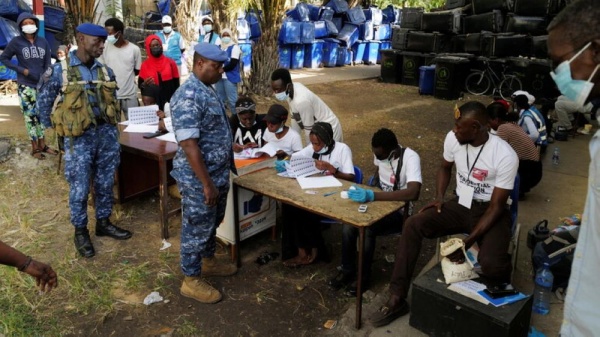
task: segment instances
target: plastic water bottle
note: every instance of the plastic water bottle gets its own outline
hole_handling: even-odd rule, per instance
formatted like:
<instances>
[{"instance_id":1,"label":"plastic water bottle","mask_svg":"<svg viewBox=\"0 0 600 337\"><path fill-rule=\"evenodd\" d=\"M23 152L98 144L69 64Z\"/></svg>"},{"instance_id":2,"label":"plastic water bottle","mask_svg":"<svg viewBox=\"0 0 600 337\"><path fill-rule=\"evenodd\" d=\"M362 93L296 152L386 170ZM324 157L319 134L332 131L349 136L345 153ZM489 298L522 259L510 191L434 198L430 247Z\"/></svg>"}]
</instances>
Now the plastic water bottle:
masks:
<instances>
[{"instance_id":1,"label":"plastic water bottle","mask_svg":"<svg viewBox=\"0 0 600 337\"><path fill-rule=\"evenodd\" d=\"M552 161L554 165L558 165L559 163L560 157L559 148L557 147L555 147L553 152Z\"/></svg>"},{"instance_id":2,"label":"plastic water bottle","mask_svg":"<svg viewBox=\"0 0 600 337\"><path fill-rule=\"evenodd\" d=\"M542 267L537 271L535 278L535 287L534 292L533 311L539 314L544 315L548 314L550 310L550 299L552 295L553 275L549 268L549 263L544 263Z\"/></svg>"}]
</instances>

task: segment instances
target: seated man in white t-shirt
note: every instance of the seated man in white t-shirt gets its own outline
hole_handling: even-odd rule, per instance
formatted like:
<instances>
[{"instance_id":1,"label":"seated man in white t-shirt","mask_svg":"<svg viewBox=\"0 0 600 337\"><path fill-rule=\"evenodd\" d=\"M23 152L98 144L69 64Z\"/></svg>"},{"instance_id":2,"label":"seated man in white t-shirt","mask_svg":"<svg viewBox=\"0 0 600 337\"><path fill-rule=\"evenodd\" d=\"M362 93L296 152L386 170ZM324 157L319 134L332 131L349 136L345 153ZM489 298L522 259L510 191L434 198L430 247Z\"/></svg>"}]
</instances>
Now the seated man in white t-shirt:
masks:
<instances>
[{"instance_id":1,"label":"seated man in white t-shirt","mask_svg":"<svg viewBox=\"0 0 600 337\"><path fill-rule=\"evenodd\" d=\"M342 128L338 118L326 104L321 99L302 84L300 83L292 83L291 76L287 69L280 68L275 70L271 76L271 87L276 98L280 101L287 101L292 115L292 121L291 126L299 133L304 130L306 142L309 143L309 135L314 123L319 122L329 123L333 129L334 135L334 140L339 142L343 141Z\"/></svg>"},{"instance_id":2,"label":"seated man in white t-shirt","mask_svg":"<svg viewBox=\"0 0 600 337\"><path fill-rule=\"evenodd\" d=\"M296 152L300 151L303 147L300 135L294 130L284 125L288 117L288 111L281 104L273 104L269 109L267 114L264 118L267 125L263 138L264 142L275 144L278 149L276 156L278 160L282 160Z\"/></svg>"},{"instance_id":3,"label":"seated man in white t-shirt","mask_svg":"<svg viewBox=\"0 0 600 337\"><path fill-rule=\"evenodd\" d=\"M483 276L493 282L509 282L512 268L508 248L511 237L511 219L507 204L507 200L513 187L519 163L517 155L508 143L496 136L488 133L488 117L485 106L478 102L467 102L459 108L459 114L453 130L447 134L444 144L443 160L437 174L436 199L406 221L397 249L395 263L390 284L390 298L370 319L375 327L386 325L409 312L409 307L406 299L423 238L430 238L462 233L469 233L464 242L467 249L475 243L479 246L478 260L481 266ZM453 166L456 166L456 191L458 196L444 202L445 193L450 183ZM464 253L459 256L450 255L451 260L456 261L464 260Z\"/></svg>"},{"instance_id":4,"label":"seated man in white t-shirt","mask_svg":"<svg viewBox=\"0 0 600 337\"><path fill-rule=\"evenodd\" d=\"M320 221L324 217L284 203L282 208L285 221L282 236L283 245L282 258L286 267L296 267L311 264L317 260L329 261L321 233ZM351 150L346 144L333 140L333 131L329 123L316 122L310 132L310 138L311 144L293 155L315 159L315 166L325 174L353 182L355 177ZM297 256L287 259L293 254Z\"/></svg>"},{"instance_id":5,"label":"seated man in white t-shirt","mask_svg":"<svg viewBox=\"0 0 600 337\"><path fill-rule=\"evenodd\" d=\"M403 201L408 203L405 207L410 207L408 202L418 199L422 182L421 174L420 159L418 154L410 148L403 148L398 142L396 135L390 129L382 128L373 135L371 143L376 167L374 186L380 187L382 191L376 192L358 187L354 190L348 190L350 200L362 203L374 201ZM357 227L349 225L343 225L342 249L342 268L338 275L327 283L336 290L348 286L346 293L351 296L356 296L356 278L357 274L356 259L356 245L359 234ZM401 232L404 219L404 208L391 214L370 226L366 230L363 260L362 291L369 289L371 269L376 243L376 236L397 233Z\"/></svg>"}]
</instances>

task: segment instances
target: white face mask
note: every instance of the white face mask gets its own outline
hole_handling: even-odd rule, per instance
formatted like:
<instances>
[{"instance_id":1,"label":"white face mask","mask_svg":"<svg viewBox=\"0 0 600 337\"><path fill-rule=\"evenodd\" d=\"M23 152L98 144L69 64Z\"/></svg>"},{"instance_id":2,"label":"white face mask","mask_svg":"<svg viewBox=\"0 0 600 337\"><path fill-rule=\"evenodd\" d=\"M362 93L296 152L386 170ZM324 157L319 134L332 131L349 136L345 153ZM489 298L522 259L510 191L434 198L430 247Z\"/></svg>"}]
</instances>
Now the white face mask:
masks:
<instances>
[{"instance_id":1,"label":"white face mask","mask_svg":"<svg viewBox=\"0 0 600 337\"><path fill-rule=\"evenodd\" d=\"M34 34L37 30L37 26L33 24L29 24L27 25L23 25L22 28L21 27L23 33L28 34Z\"/></svg>"},{"instance_id":2,"label":"white face mask","mask_svg":"<svg viewBox=\"0 0 600 337\"><path fill-rule=\"evenodd\" d=\"M58 61L62 61L66 59L66 57L62 56L64 57L58 57Z\"/></svg>"},{"instance_id":3,"label":"white face mask","mask_svg":"<svg viewBox=\"0 0 600 337\"><path fill-rule=\"evenodd\" d=\"M322 154L323 154L327 152L328 150L328 146L324 146L320 149L322 150L320 150L315 153Z\"/></svg>"},{"instance_id":4,"label":"white face mask","mask_svg":"<svg viewBox=\"0 0 600 337\"><path fill-rule=\"evenodd\" d=\"M163 27L163 32L166 34L170 34L172 31L172 27L170 26L167 26Z\"/></svg>"},{"instance_id":5,"label":"white face mask","mask_svg":"<svg viewBox=\"0 0 600 337\"><path fill-rule=\"evenodd\" d=\"M203 28L206 33L210 33L212 30L213 29L211 24L206 24L208 25L203 25Z\"/></svg>"},{"instance_id":6,"label":"white face mask","mask_svg":"<svg viewBox=\"0 0 600 337\"><path fill-rule=\"evenodd\" d=\"M576 80L572 78L570 63L574 60L592 45L590 41L578 52L570 59L564 61L553 71L550 74L562 94L572 101L576 103L580 106L584 106L587 99L593 88L596 83L590 82L600 67L598 64L587 81L581 80Z\"/></svg>"},{"instance_id":7,"label":"white face mask","mask_svg":"<svg viewBox=\"0 0 600 337\"><path fill-rule=\"evenodd\" d=\"M107 39L106 41L111 44L115 44L117 42L118 38L116 37L116 33L115 35L109 35L108 34Z\"/></svg>"},{"instance_id":8,"label":"white face mask","mask_svg":"<svg viewBox=\"0 0 600 337\"><path fill-rule=\"evenodd\" d=\"M229 37L224 37L223 36L222 41L225 44L229 44L231 42L231 38Z\"/></svg>"},{"instance_id":9,"label":"white face mask","mask_svg":"<svg viewBox=\"0 0 600 337\"><path fill-rule=\"evenodd\" d=\"M275 134L279 134L279 133L283 132L284 128L284 127L283 123L279 128L279 129L275 131Z\"/></svg>"}]
</instances>

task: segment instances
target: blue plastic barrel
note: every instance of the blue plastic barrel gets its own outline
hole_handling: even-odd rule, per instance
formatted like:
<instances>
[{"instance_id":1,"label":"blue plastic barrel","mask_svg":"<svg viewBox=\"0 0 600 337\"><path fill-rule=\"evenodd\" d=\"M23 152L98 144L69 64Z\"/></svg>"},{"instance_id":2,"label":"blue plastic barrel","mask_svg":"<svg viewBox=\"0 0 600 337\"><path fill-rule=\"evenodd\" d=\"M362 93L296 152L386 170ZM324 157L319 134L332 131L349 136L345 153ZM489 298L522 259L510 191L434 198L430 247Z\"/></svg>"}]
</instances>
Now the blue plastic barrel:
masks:
<instances>
[{"instance_id":1,"label":"blue plastic barrel","mask_svg":"<svg viewBox=\"0 0 600 337\"><path fill-rule=\"evenodd\" d=\"M323 51L324 41L320 40L316 40L311 43L305 45L304 56L304 68L318 68L323 66Z\"/></svg>"},{"instance_id":2,"label":"blue plastic barrel","mask_svg":"<svg viewBox=\"0 0 600 337\"><path fill-rule=\"evenodd\" d=\"M252 41L248 40L244 40L242 41L238 41L238 46L239 46L242 53L243 70L245 74L251 71L252 51Z\"/></svg>"},{"instance_id":3,"label":"blue plastic barrel","mask_svg":"<svg viewBox=\"0 0 600 337\"><path fill-rule=\"evenodd\" d=\"M434 91L434 87L435 73L436 66L434 64L430 66L420 66L419 69L420 74L419 79L419 93L422 95L433 95Z\"/></svg>"},{"instance_id":4,"label":"blue plastic barrel","mask_svg":"<svg viewBox=\"0 0 600 337\"><path fill-rule=\"evenodd\" d=\"M13 38L20 35L19 27L16 23L10 20L0 17L0 48L5 48L9 41Z\"/></svg>"},{"instance_id":5,"label":"blue plastic barrel","mask_svg":"<svg viewBox=\"0 0 600 337\"><path fill-rule=\"evenodd\" d=\"M324 67L336 67L337 60L339 41L335 39L331 38L325 38L323 45L323 63Z\"/></svg>"},{"instance_id":6,"label":"blue plastic barrel","mask_svg":"<svg viewBox=\"0 0 600 337\"><path fill-rule=\"evenodd\" d=\"M337 38L339 40L343 42L341 43L344 43L346 47L351 47L359 38L359 30L358 26L352 24L346 23L339 32Z\"/></svg>"},{"instance_id":7,"label":"blue plastic barrel","mask_svg":"<svg viewBox=\"0 0 600 337\"><path fill-rule=\"evenodd\" d=\"M284 21L281 28L279 36L279 41L283 44L295 44L300 43L301 39L302 29L302 23L293 21Z\"/></svg>"},{"instance_id":8,"label":"blue plastic barrel","mask_svg":"<svg viewBox=\"0 0 600 337\"><path fill-rule=\"evenodd\" d=\"M296 45L292 45L291 52L291 69L299 69L303 68L304 64L304 45L302 44L294 44Z\"/></svg>"},{"instance_id":9,"label":"blue plastic barrel","mask_svg":"<svg viewBox=\"0 0 600 337\"><path fill-rule=\"evenodd\" d=\"M281 68L291 69L291 50L292 49L291 45L280 45L279 48L279 64Z\"/></svg>"},{"instance_id":10,"label":"blue plastic barrel","mask_svg":"<svg viewBox=\"0 0 600 337\"><path fill-rule=\"evenodd\" d=\"M336 66L342 66L346 65L347 54L348 52L347 48L344 46L339 46L337 50L337 55Z\"/></svg>"},{"instance_id":11,"label":"blue plastic barrel","mask_svg":"<svg viewBox=\"0 0 600 337\"><path fill-rule=\"evenodd\" d=\"M361 64L365 61L363 61L366 47L367 43L366 41L362 41L358 40L353 46L352 44L353 56L353 62L356 64Z\"/></svg>"},{"instance_id":12,"label":"blue plastic barrel","mask_svg":"<svg viewBox=\"0 0 600 337\"><path fill-rule=\"evenodd\" d=\"M377 59L379 55L379 51L381 46L381 42L379 41L369 41L367 42L365 50L363 60L365 64L375 64L377 63Z\"/></svg>"},{"instance_id":13,"label":"blue plastic barrel","mask_svg":"<svg viewBox=\"0 0 600 337\"><path fill-rule=\"evenodd\" d=\"M310 43L315 40L315 26L314 22L302 22L301 25L301 36L300 43L304 44L309 43Z\"/></svg>"}]
</instances>

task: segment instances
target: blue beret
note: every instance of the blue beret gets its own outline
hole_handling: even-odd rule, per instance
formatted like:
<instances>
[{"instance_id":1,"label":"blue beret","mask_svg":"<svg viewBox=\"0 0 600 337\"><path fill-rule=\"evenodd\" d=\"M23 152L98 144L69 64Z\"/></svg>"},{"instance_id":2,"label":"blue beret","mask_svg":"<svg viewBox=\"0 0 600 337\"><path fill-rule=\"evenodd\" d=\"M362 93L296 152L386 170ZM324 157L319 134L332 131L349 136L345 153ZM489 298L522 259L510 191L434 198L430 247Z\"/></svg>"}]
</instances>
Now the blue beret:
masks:
<instances>
[{"instance_id":1,"label":"blue beret","mask_svg":"<svg viewBox=\"0 0 600 337\"><path fill-rule=\"evenodd\" d=\"M107 37L107 32L105 28L101 26L95 24L89 23L84 23L77 26L76 31L86 35L94 36L99 37Z\"/></svg>"},{"instance_id":2,"label":"blue beret","mask_svg":"<svg viewBox=\"0 0 600 337\"><path fill-rule=\"evenodd\" d=\"M213 44L207 43L202 42L197 44L194 48L195 52L206 59L211 60L217 62L223 62L227 61L228 57L227 53L219 48L219 47Z\"/></svg>"}]
</instances>

